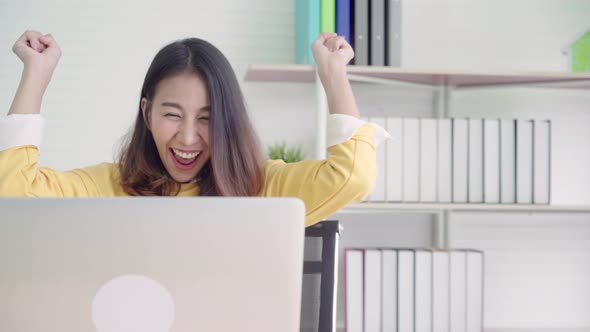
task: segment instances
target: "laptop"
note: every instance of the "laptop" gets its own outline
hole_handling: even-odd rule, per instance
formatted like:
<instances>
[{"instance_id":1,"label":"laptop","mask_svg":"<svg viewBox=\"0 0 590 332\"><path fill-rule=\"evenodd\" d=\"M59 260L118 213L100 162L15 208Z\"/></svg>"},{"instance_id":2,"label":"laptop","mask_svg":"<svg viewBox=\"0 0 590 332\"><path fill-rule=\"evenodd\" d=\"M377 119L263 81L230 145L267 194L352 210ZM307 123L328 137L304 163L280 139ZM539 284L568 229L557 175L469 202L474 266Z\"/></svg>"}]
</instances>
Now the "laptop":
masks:
<instances>
[{"instance_id":1,"label":"laptop","mask_svg":"<svg viewBox=\"0 0 590 332\"><path fill-rule=\"evenodd\" d=\"M42 199L16 198L0 199L0 331L23 332L43 331L154 332L249 331L270 332L299 330L303 257L305 208L301 200L295 198L145 197L94 198Z\"/></svg>"}]
</instances>

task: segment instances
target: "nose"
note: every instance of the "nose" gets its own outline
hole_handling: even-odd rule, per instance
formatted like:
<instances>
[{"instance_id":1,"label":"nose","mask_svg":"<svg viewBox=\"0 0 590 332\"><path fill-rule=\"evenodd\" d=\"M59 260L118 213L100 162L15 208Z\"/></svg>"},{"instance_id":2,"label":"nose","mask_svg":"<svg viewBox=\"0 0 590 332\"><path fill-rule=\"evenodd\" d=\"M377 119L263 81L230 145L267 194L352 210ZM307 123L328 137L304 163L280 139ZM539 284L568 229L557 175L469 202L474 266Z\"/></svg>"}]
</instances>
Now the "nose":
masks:
<instances>
[{"instance_id":1,"label":"nose","mask_svg":"<svg viewBox=\"0 0 590 332\"><path fill-rule=\"evenodd\" d=\"M198 127L196 123L192 123L190 122L184 121L179 130L175 138L181 143L186 146L190 146L196 143L200 140L200 136Z\"/></svg>"}]
</instances>

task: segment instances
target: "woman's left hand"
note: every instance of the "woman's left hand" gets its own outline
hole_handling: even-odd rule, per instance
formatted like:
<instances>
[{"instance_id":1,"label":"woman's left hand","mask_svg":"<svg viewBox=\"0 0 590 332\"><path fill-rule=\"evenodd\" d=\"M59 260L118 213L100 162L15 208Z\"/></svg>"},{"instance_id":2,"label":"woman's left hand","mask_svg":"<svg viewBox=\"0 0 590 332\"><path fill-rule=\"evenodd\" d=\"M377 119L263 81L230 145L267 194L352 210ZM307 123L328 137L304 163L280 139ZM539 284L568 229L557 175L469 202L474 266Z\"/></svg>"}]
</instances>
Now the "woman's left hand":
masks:
<instances>
[{"instance_id":1,"label":"woman's left hand","mask_svg":"<svg viewBox=\"0 0 590 332\"><path fill-rule=\"evenodd\" d=\"M326 76L330 76L336 73L346 73L346 65L354 58L354 50L346 40L341 36L339 36L335 33L321 33L319 37L311 45L314 58L318 68L318 72L322 81Z\"/></svg>"}]
</instances>

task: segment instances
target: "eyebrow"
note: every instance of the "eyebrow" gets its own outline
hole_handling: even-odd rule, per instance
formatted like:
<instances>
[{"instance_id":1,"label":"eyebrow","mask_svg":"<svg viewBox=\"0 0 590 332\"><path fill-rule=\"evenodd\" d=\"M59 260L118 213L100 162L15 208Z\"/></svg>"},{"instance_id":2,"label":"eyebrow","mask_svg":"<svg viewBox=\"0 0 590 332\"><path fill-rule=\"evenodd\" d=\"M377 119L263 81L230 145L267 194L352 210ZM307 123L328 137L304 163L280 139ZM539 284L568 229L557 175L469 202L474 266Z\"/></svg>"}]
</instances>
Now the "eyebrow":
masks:
<instances>
[{"instance_id":1,"label":"eyebrow","mask_svg":"<svg viewBox=\"0 0 590 332\"><path fill-rule=\"evenodd\" d=\"M172 107L180 110L184 110L180 104L172 102L162 102L161 105L162 106ZM200 111L211 111L211 109L210 105L208 105L201 108Z\"/></svg>"}]
</instances>

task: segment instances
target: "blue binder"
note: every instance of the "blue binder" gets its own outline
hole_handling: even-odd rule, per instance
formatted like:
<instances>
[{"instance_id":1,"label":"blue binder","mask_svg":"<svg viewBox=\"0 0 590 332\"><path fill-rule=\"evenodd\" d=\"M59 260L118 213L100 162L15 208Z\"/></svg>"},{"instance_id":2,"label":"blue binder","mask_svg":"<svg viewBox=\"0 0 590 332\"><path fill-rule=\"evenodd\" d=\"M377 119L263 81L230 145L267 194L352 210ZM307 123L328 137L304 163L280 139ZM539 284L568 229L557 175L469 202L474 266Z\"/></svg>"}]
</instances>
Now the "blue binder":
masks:
<instances>
[{"instance_id":1,"label":"blue binder","mask_svg":"<svg viewBox=\"0 0 590 332\"><path fill-rule=\"evenodd\" d=\"M339 36L344 36L347 42L353 46L352 29L351 12L352 0L336 0L336 31Z\"/></svg>"}]
</instances>

